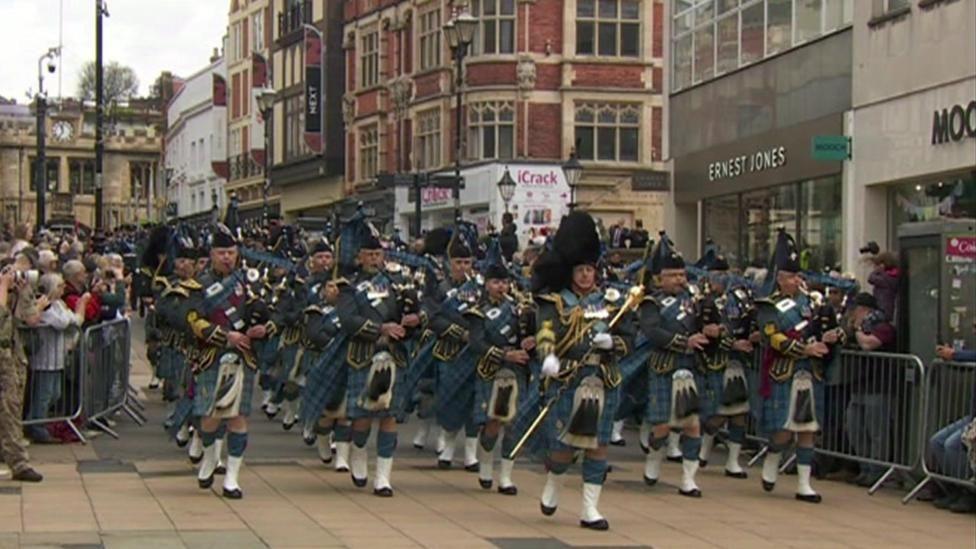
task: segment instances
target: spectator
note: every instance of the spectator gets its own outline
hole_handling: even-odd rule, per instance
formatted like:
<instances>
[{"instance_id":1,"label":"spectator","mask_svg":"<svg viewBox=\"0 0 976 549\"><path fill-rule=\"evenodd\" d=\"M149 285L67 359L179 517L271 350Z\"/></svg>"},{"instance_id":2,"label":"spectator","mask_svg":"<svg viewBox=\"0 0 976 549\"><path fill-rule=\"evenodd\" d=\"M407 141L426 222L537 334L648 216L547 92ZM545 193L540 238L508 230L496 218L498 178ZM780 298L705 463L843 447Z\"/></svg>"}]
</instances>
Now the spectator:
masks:
<instances>
[{"instance_id":1,"label":"spectator","mask_svg":"<svg viewBox=\"0 0 976 549\"><path fill-rule=\"evenodd\" d=\"M499 237L499 243L503 256L507 262L511 263L514 253L518 251L519 245L517 234L517 227L511 213L505 212L502 218L502 228Z\"/></svg>"},{"instance_id":2,"label":"spectator","mask_svg":"<svg viewBox=\"0 0 976 549\"><path fill-rule=\"evenodd\" d=\"M26 248L30 246L30 242L33 234L31 223L25 222L16 225L13 232L14 241L9 252L11 258Z\"/></svg>"},{"instance_id":3,"label":"spectator","mask_svg":"<svg viewBox=\"0 0 976 549\"><path fill-rule=\"evenodd\" d=\"M39 252L39 269L43 274L54 273L58 273L58 258L53 251L46 249Z\"/></svg>"},{"instance_id":4,"label":"spectator","mask_svg":"<svg viewBox=\"0 0 976 549\"><path fill-rule=\"evenodd\" d=\"M638 219L635 223L635 228L630 235L630 248L642 249L646 246L649 239L648 231L644 229L642 220Z\"/></svg>"},{"instance_id":5,"label":"spectator","mask_svg":"<svg viewBox=\"0 0 976 549\"><path fill-rule=\"evenodd\" d=\"M22 431L23 402L26 374L27 359L18 325L36 326L41 321L33 291L26 279L15 274L20 269L15 265L0 270L0 388L0 455L13 474L13 481L39 482L44 478L30 466Z\"/></svg>"},{"instance_id":6,"label":"spectator","mask_svg":"<svg viewBox=\"0 0 976 549\"><path fill-rule=\"evenodd\" d=\"M91 294L85 294L79 299L75 311L70 310L62 299L65 284L61 275L54 273L42 275L39 285L41 297L37 302L41 311L40 325L37 329L36 345L31 356L31 391L30 419L42 419L47 417L51 406L61 397L64 371L69 353L74 347L76 333L71 333L70 328L80 326L83 320L85 307L91 298ZM27 433L33 441L41 443L51 442L53 438L42 425L32 425Z\"/></svg>"},{"instance_id":7,"label":"spectator","mask_svg":"<svg viewBox=\"0 0 976 549\"><path fill-rule=\"evenodd\" d=\"M929 450L940 471L944 474L958 478L966 478L973 472L969 468L966 450L963 446L963 434L968 425L976 419L976 387L974 387L973 404L969 413L939 430L929 441ZM933 503L937 508L950 510L959 513L969 513L976 512L976 495L970 490L946 484L944 488L944 495ZM941 345L936 347L936 355L943 360L959 362L976 362L976 349L963 350Z\"/></svg>"},{"instance_id":8,"label":"spectator","mask_svg":"<svg viewBox=\"0 0 976 549\"><path fill-rule=\"evenodd\" d=\"M597 232L598 231L601 242L609 243L609 233L603 222L603 219L597 216L596 221Z\"/></svg>"},{"instance_id":9,"label":"spectator","mask_svg":"<svg viewBox=\"0 0 976 549\"><path fill-rule=\"evenodd\" d=\"M873 272L869 275L868 282L873 286L873 294L886 317L893 321L896 317L895 303L897 298L900 275L897 258L892 252L884 252L873 256L869 259L874 265Z\"/></svg>"},{"instance_id":10,"label":"spectator","mask_svg":"<svg viewBox=\"0 0 976 549\"><path fill-rule=\"evenodd\" d=\"M847 432L855 452L861 456L882 461L888 458L884 453L886 440L889 436L891 403L883 373L869 366L863 370L851 373L851 398L845 414ZM877 300L870 294L862 292L855 296L852 314L852 333L847 335L849 345L862 351L887 351L893 349L895 338L894 329L879 308ZM875 465L862 465L860 475L853 480L857 485L866 487L874 485L883 474L884 470Z\"/></svg>"},{"instance_id":11,"label":"spectator","mask_svg":"<svg viewBox=\"0 0 976 549\"><path fill-rule=\"evenodd\" d=\"M64 264L63 274L65 283L65 288L63 299L70 310L76 310L79 301L88 291L88 275L84 264L78 260L71 260ZM84 326L96 323L100 320L101 310L101 301L99 295L93 293L85 305Z\"/></svg>"},{"instance_id":12,"label":"spectator","mask_svg":"<svg viewBox=\"0 0 976 549\"><path fill-rule=\"evenodd\" d=\"M618 248L625 247L626 243L625 242L628 237L628 232L624 220L620 220L619 222L611 226L609 232L610 241L609 246L612 248Z\"/></svg>"}]
</instances>

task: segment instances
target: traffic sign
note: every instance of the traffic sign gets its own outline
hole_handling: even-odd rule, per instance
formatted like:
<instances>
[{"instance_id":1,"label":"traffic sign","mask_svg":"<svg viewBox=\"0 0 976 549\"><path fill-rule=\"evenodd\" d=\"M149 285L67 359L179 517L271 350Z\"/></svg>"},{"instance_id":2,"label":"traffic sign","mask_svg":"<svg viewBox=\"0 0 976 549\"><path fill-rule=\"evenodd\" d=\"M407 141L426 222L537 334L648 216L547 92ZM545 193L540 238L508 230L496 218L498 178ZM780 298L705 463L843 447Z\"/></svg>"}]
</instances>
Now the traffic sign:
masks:
<instances>
[{"instance_id":1,"label":"traffic sign","mask_svg":"<svg viewBox=\"0 0 976 549\"><path fill-rule=\"evenodd\" d=\"M826 135L828 136L814 136L812 143L812 158L816 160L833 161L839 161L851 159L851 138L846 136Z\"/></svg>"}]
</instances>

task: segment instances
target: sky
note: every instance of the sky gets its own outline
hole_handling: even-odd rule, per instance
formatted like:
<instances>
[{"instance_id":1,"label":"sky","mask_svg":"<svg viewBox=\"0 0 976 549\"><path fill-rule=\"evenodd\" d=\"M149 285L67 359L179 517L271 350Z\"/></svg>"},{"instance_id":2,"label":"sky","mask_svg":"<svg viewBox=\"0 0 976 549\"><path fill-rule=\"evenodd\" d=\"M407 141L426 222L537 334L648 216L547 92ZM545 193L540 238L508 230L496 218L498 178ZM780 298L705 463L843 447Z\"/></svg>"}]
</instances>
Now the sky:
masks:
<instances>
[{"instance_id":1,"label":"sky","mask_svg":"<svg viewBox=\"0 0 976 549\"><path fill-rule=\"evenodd\" d=\"M162 71L168 70L179 76L188 76L207 66L214 47L221 47L227 25L229 0L106 0L109 16L103 19L103 58L106 65L113 60L132 67L139 79L139 95L147 95L151 85ZM6 52L0 66L0 96L16 99L20 104L29 103L25 93L37 89L37 59L51 47L59 44L59 13L63 5L63 54L53 75L44 70L44 86L50 97L59 96L59 78L61 94L66 97L77 96L78 75L83 64L95 57L95 0L0 0L0 51Z\"/></svg>"}]
</instances>

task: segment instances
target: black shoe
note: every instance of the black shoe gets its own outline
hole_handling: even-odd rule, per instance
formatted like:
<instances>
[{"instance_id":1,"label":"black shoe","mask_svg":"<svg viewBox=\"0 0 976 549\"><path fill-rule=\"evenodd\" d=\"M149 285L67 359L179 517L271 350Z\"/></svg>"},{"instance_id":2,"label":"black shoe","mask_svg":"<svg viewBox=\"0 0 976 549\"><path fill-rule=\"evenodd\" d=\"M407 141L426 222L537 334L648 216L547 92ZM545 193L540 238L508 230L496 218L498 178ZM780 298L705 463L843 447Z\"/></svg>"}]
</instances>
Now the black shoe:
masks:
<instances>
[{"instance_id":1,"label":"black shoe","mask_svg":"<svg viewBox=\"0 0 976 549\"><path fill-rule=\"evenodd\" d=\"M936 508L946 510L950 509L956 502L960 498L960 494L954 493L950 493L940 498L935 500L933 504Z\"/></svg>"},{"instance_id":2,"label":"black shoe","mask_svg":"<svg viewBox=\"0 0 976 549\"><path fill-rule=\"evenodd\" d=\"M214 469L214 474L226 475L226 467L223 465L219 465Z\"/></svg>"},{"instance_id":3,"label":"black shoe","mask_svg":"<svg viewBox=\"0 0 976 549\"><path fill-rule=\"evenodd\" d=\"M681 456L666 456L666 460L669 462L677 463L681 463L683 461L683 457Z\"/></svg>"},{"instance_id":4,"label":"black shoe","mask_svg":"<svg viewBox=\"0 0 976 549\"><path fill-rule=\"evenodd\" d=\"M610 441L610 445L623 447L626 446L626 440L624 439L621 439L617 440L612 440Z\"/></svg>"},{"instance_id":5,"label":"black shoe","mask_svg":"<svg viewBox=\"0 0 976 549\"><path fill-rule=\"evenodd\" d=\"M178 448L184 448L189 444L190 440L191 439L182 440L178 438L177 437L176 442Z\"/></svg>"},{"instance_id":6,"label":"black shoe","mask_svg":"<svg viewBox=\"0 0 976 549\"><path fill-rule=\"evenodd\" d=\"M269 409L265 409L265 414L269 420L272 420L277 416L278 412L277 410L272 413L267 410Z\"/></svg>"},{"instance_id":7,"label":"black shoe","mask_svg":"<svg viewBox=\"0 0 976 549\"><path fill-rule=\"evenodd\" d=\"M282 428L286 431L290 431L294 426L296 422L292 422L288 423L284 423L282 424Z\"/></svg>"},{"instance_id":8,"label":"black shoe","mask_svg":"<svg viewBox=\"0 0 976 549\"><path fill-rule=\"evenodd\" d=\"M645 445L643 441L639 441L639 445L641 450L645 455L649 454L650 450L650 448L646 445Z\"/></svg>"},{"instance_id":9,"label":"black shoe","mask_svg":"<svg viewBox=\"0 0 976 549\"><path fill-rule=\"evenodd\" d=\"M775 486L775 482L769 482L764 479L762 481L762 487L764 491L768 492L772 492Z\"/></svg>"},{"instance_id":10,"label":"black shoe","mask_svg":"<svg viewBox=\"0 0 976 549\"><path fill-rule=\"evenodd\" d=\"M199 456L191 456L193 455L188 456L189 460L192 464L199 464L200 461L202 461L203 456L202 454Z\"/></svg>"},{"instance_id":11,"label":"black shoe","mask_svg":"<svg viewBox=\"0 0 976 549\"><path fill-rule=\"evenodd\" d=\"M350 471L348 467L340 467L336 469L335 468L335 472L340 473L347 473Z\"/></svg>"},{"instance_id":12,"label":"black shoe","mask_svg":"<svg viewBox=\"0 0 976 549\"><path fill-rule=\"evenodd\" d=\"M655 479L645 476L643 478L646 485L649 486L655 486L659 479Z\"/></svg>"},{"instance_id":13,"label":"black shoe","mask_svg":"<svg viewBox=\"0 0 976 549\"><path fill-rule=\"evenodd\" d=\"M351 476L353 484L357 487L360 488L365 487L368 481L368 478L358 479L354 476Z\"/></svg>"},{"instance_id":14,"label":"black shoe","mask_svg":"<svg viewBox=\"0 0 976 549\"><path fill-rule=\"evenodd\" d=\"M332 463L333 459L334 458L330 456L329 458L320 458L322 462L323 463L327 465Z\"/></svg>"},{"instance_id":15,"label":"black shoe","mask_svg":"<svg viewBox=\"0 0 976 549\"><path fill-rule=\"evenodd\" d=\"M700 468L704 468L707 467L708 461L706 460L699 459L699 464Z\"/></svg>"},{"instance_id":16,"label":"black shoe","mask_svg":"<svg viewBox=\"0 0 976 549\"><path fill-rule=\"evenodd\" d=\"M545 505L540 502L540 509L543 515L547 516L551 516L556 512L557 508L558 507L550 507Z\"/></svg>"},{"instance_id":17,"label":"black shoe","mask_svg":"<svg viewBox=\"0 0 976 549\"><path fill-rule=\"evenodd\" d=\"M212 485L214 481L214 476L212 473L208 478L204 479L198 479L198 485L200 489L209 489Z\"/></svg>"},{"instance_id":18,"label":"black shoe","mask_svg":"<svg viewBox=\"0 0 976 549\"><path fill-rule=\"evenodd\" d=\"M420 444L414 443L413 446L416 450L424 450L425 446L422 444Z\"/></svg>"},{"instance_id":19,"label":"black shoe","mask_svg":"<svg viewBox=\"0 0 976 549\"><path fill-rule=\"evenodd\" d=\"M493 485L493 481L490 479L486 480L482 479L479 478L479 484L483 490L489 490L491 489Z\"/></svg>"},{"instance_id":20,"label":"black shoe","mask_svg":"<svg viewBox=\"0 0 976 549\"><path fill-rule=\"evenodd\" d=\"M584 528L594 530L601 531L605 531L609 529L609 522L605 519L601 519L594 521L588 521L580 520L580 526Z\"/></svg>"},{"instance_id":21,"label":"black shoe","mask_svg":"<svg viewBox=\"0 0 976 549\"><path fill-rule=\"evenodd\" d=\"M808 503L818 504L822 502L822 497L820 494L804 495L800 494L796 494L795 497L796 500Z\"/></svg>"},{"instance_id":22,"label":"black shoe","mask_svg":"<svg viewBox=\"0 0 976 549\"><path fill-rule=\"evenodd\" d=\"M687 491L679 489L679 494L686 497L697 498L701 498L702 494L701 490L697 488Z\"/></svg>"},{"instance_id":23,"label":"black shoe","mask_svg":"<svg viewBox=\"0 0 976 549\"><path fill-rule=\"evenodd\" d=\"M443 470L450 469L452 466L452 462L447 460L438 460L437 464L438 468Z\"/></svg>"},{"instance_id":24,"label":"black shoe","mask_svg":"<svg viewBox=\"0 0 976 549\"><path fill-rule=\"evenodd\" d=\"M11 478L15 481L37 483L43 481L43 476L38 472L32 468L28 468L21 471L14 473Z\"/></svg>"},{"instance_id":25,"label":"black shoe","mask_svg":"<svg viewBox=\"0 0 976 549\"><path fill-rule=\"evenodd\" d=\"M239 489L228 490L227 488L223 488L222 493L223 497L230 499L241 499L243 495L242 491L238 488Z\"/></svg>"},{"instance_id":26,"label":"black shoe","mask_svg":"<svg viewBox=\"0 0 976 549\"><path fill-rule=\"evenodd\" d=\"M745 479L749 477L746 471L733 472L726 470L724 472L727 477L739 479Z\"/></svg>"},{"instance_id":27,"label":"black shoe","mask_svg":"<svg viewBox=\"0 0 976 549\"><path fill-rule=\"evenodd\" d=\"M465 471L470 472L478 472L479 470L479 463L475 462L475 463L469 465L465 465L464 467Z\"/></svg>"},{"instance_id":28,"label":"black shoe","mask_svg":"<svg viewBox=\"0 0 976 549\"><path fill-rule=\"evenodd\" d=\"M148 384L147 388L151 390L155 390L159 388L160 384L158 381L152 381Z\"/></svg>"},{"instance_id":29,"label":"black shoe","mask_svg":"<svg viewBox=\"0 0 976 549\"><path fill-rule=\"evenodd\" d=\"M308 446L312 446L316 443L317 439L317 436L313 436L310 438L303 437L303 442Z\"/></svg>"},{"instance_id":30,"label":"black shoe","mask_svg":"<svg viewBox=\"0 0 976 549\"><path fill-rule=\"evenodd\" d=\"M499 486L497 489L498 493L503 495L514 496L518 494L518 490L516 486L512 485L507 487Z\"/></svg>"},{"instance_id":31,"label":"black shoe","mask_svg":"<svg viewBox=\"0 0 976 549\"><path fill-rule=\"evenodd\" d=\"M377 496L386 498L393 497L394 493L392 488L388 487L374 489L373 493Z\"/></svg>"},{"instance_id":32,"label":"black shoe","mask_svg":"<svg viewBox=\"0 0 976 549\"><path fill-rule=\"evenodd\" d=\"M972 513L976 512L976 495L971 493L962 496L948 509L954 513Z\"/></svg>"}]
</instances>

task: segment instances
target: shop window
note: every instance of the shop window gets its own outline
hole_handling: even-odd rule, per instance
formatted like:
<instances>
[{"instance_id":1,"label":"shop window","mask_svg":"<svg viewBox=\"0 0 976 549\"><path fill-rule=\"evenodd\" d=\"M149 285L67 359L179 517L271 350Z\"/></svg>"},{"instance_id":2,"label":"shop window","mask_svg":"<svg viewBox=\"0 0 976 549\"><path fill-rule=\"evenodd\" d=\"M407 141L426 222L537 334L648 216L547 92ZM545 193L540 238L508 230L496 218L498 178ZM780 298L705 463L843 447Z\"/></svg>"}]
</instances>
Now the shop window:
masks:
<instances>
[{"instance_id":1,"label":"shop window","mask_svg":"<svg viewBox=\"0 0 976 549\"><path fill-rule=\"evenodd\" d=\"M841 262L840 252L842 243L843 225L841 208L842 200L842 191L839 177L828 177L804 182L800 185L801 201L801 209L799 219L799 228L796 236L796 240L801 253L801 265L808 270L819 271L825 268L837 268Z\"/></svg>"},{"instance_id":2,"label":"shop window","mask_svg":"<svg viewBox=\"0 0 976 549\"><path fill-rule=\"evenodd\" d=\"M441 166L441 126L440 109L436 108L419 114L416 118L416 131L417 135L416 154L417 169L431 169Z\"/></svg>"},{"instance_id":3,"label":"shop window","mask_svg":"<svg viewBox=\"0 0 976 549\"><path fill-rule=\"evenodd\" d=\"M766 38L766 55L771 55L788 49L792 43L792 4L793 0L768 0L767 5Z\"/></svg>"},{"instance_id":4,"label":"shop window","mask_svg":"<svg viewBox=\"0 0 976 549\"><path fill-rule=\"evenodd\" d=\"M515 117L514 108L511 102L493 103L480 103L469 105L468 110L468 157L475 160L484 159L511 159L514 155L514 131Z\"/></svg>"},{"instance_id":5,"label":"shop window","mask_svg":"<svg viewBox=\"0 0 976 549\"><path fill-rule=\"evenodd\" d=\"M638 57L640 48L640 0L578 0L577 4L576 35L576 54L581 55L591 55L625 57Z\"/></svg>"},{"instance_id":6,"label":"shop window","mask_svg":"<svg viewBox=\"0 0 976 549\"><path fill-rule=\"evenodd\" d=\"M360 129L359 134L359 180L364 181L371 180L376 176L379 162L379 143L378 126L374 124Z\"/></svg>"},{"instance_id":7,"label":"shop window","mask_svg":"<svg viewBox=\"0 0 976 549\"><path fill-rule=\"evenodd\" d=\"M588 104L577 105L575 116L575 137L578 144L577 152L581 160L598 161L635 162L639 160L640 109L639 105L619 104Z\"/></svg>"},{"instance_id":8,"label":"shop window","mask_svg":"<svg viewBox=\"0 0 976 549\"><path fill-rule=\"evenodd\" d=\"M374 31L363 34L360 38L360 49L359 53L360 73L359 88L365 88L373 87L379 83L379 35L378 31Z\"/></svg>"},{"instance_id":9,"label":"shop window","mask_svg":"<svg viewBox=\"0 0 976 549\"><path fill-rule=\"evenodd\" d=\"M129 162L130 182L130 196L139 199L148 196L148 190L151 183L153 167L153 163L143 162Z\"/></svg>"},{"instance_id":10,"label":"shop window","mask_svg":"<svg viewBox=\"0 0 976 549\"><path fill-rule=\"evenodd\" d=\"M300 94L282 100L284 120L284 139L283 143L284 161L289 161L310 155L311 151L304 142L305 113L304 94Z\"/></svg>"},{"instance_id":11,"label":"shop window","mask_svg":"<svg viewBox=\"0 0 976 549\"><path fill-rule=\"evenodd\" d=\"M60 158L46 158L46 178L48 191L57 191L59 188L59 174ZM29 158L31 168L30 170L29 191L36 191L37 187L37 175L36 158Z\"/></svg>"},{"instance_id":12,"label":"shop window","mask_svg":"<svg viewBox=\"0 0 976 549\"><path fill-rule=\"evenodd\" d=\"M472 41L474 55L509 54L514 52L515 24L515 0L473 0L471 4L471 13L479 21Z\"/></svg>"},{"instance_id":13,"label":"shop window","mask_svg":"<svg viewBox=\"0 0 976 549\"><path fill-rule=\"evenodd\" d=\"M910 182L891 187L889 193L889 207L891 211L892 231L900 224L910 222L930 221L946 218L976 218L976 172L961 175L942 177L929 180Z\"/></svg>"},{"instance_id":14,"label":"shop window","mask_svg":"<svg viewBox=\"0 0 976 549\"><path fill-rule=\"evenodd\" d=\"M433 9L424 13L419 16L419 25L420 69L425 70L440 66L441 44L440 38L441 34L440 13L440 9Z\"/></svg>"},{"instance_id":15,"label":"shop window","mask_svg":"<svg viewBox=\"0 0 976 549\"><path fill-rule=\"evenodd\" d=\"M724 196L703 200L703 234L706 240L711 240L718 249L719 253L724 254L732 267L744 268L748 266L741 261L741 252L739 244L739 239L742 223L742 211L740 205L740 194Z\"/></svg>"},{"instance_id":16,"label":"shop window","mask_svg":"<svg viewBox=\"0 0 976 549\"><path fill-rule=\"evenodd\" d=\"M783 227L795 237L797 226L798 198L796 185L790 184L742 194L743 222L743 248L749 262L766 265L775 246L777 229Z\"/></svg>"},{"instance_id":17,"label":"shop window","mask_svg":"<svg viewBox=\"0 0 976 549\"><path fill-rule=\"evenodd\" d=\"M69 186L71 194L80 195L93 195L95 188L95 165L93 159L84 159L74 158L69 160Z\"/></svg>"}]
</instances>

